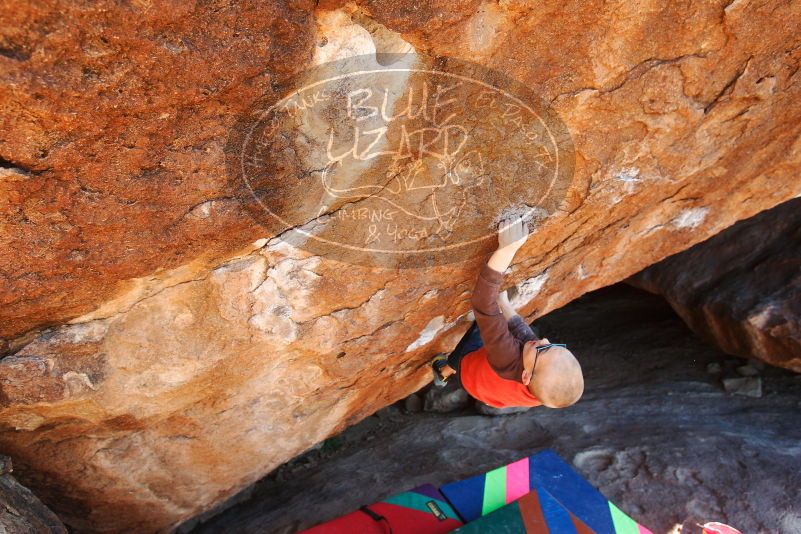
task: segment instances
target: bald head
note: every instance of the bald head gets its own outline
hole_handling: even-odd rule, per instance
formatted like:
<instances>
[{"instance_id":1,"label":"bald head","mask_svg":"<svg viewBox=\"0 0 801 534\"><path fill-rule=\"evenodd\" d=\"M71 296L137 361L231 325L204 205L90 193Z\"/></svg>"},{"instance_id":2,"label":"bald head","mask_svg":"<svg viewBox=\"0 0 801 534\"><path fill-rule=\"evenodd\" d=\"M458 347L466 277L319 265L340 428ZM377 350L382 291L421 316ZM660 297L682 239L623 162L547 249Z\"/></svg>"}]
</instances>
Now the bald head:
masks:
<instances>
[{"instance_id":1,"label":"bald head","mask_svg":"<svg viewBox=\"0 0 801 534\"><path fill-rule=\"evenodd\" d=\"M584 387L583 375L580 364L570 351L563 347L552 347L540 355L533 376L528 386L529 390L547 407L556 408L561 408L569 406L577 402L583 393Z\"/></svg>"}]
</instances>

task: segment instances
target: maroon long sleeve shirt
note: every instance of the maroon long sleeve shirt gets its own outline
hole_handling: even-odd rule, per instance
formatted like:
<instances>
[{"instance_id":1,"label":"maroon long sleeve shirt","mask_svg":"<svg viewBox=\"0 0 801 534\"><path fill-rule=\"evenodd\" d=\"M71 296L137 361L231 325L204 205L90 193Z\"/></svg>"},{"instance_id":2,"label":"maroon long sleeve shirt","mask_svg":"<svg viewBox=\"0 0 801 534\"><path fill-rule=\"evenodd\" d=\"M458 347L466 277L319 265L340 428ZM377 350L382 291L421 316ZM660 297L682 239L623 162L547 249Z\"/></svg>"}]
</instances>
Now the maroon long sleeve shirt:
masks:
<instances>
[{"instance_id":1,"label":"maroon long sleeve shirt","mask_svg":"<svg viewBox=\"0 0 801 534\"><path fill-rule=\"evenodd\" d=\"M472 295L471 302L490 366L502 378L522 383L523 360L522 355L524 343L539 339L520 316L516 315L507 321L503 315L497 302L497 298L503 278L502 274L485 265L479 275Z\"/></svg>"}]
</instances>

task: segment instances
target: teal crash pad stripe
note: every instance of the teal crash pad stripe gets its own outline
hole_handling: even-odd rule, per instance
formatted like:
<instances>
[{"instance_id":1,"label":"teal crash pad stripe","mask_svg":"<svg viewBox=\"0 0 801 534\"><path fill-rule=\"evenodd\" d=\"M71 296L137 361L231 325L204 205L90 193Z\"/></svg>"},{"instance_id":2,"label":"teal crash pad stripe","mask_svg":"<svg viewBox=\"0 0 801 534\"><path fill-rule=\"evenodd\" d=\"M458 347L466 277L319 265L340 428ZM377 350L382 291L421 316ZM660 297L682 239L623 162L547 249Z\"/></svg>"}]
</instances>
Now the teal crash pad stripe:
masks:
<instances>
[{"instance_id":1,"label":"teal crash pad stripe","mask_svg":"<svg viewBox=\"0 0 801 534\"><path fill-rule=\"evenodd\" d=\"M546 490L539 486L536 488L543 517L550 532L557 534L576 534L575 526L567 509Z\"/></svg>"},{"instance_id":2,"label":"teal crash pad stripe","mask_svg":"<svg viewBox=\"0 0 801 534\"><path fill-rule=\"evenodd\" d=\"M451 506L447 503L438 499L434 499L431 497L414 492L406 492L392 496L382 501L382 502L416 510L428 513L433 515L433 511L426 504L433 500L443 513L450 519L461 521Z\"/></svg>"},{"instance_id":3,"label":"teal crash pad stripe","mask_svg":"<svg viewBox=\"0 0 801 534\"><path fill-rule=\"evenodd\" d=\"M518 534L527 533L525 525L517 502L514 502L490 514L482 517L459 528L455 532L461 534Z\"/></svg>"}]
</instances>

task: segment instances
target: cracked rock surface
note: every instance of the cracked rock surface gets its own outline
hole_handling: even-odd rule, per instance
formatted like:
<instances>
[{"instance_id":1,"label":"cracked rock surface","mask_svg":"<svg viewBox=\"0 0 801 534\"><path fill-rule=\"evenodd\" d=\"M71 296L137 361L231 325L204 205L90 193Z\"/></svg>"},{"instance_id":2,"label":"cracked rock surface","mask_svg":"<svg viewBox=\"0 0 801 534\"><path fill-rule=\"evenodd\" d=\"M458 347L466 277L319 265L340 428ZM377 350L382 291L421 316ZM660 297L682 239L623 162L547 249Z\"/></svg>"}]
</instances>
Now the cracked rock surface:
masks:
<instances>
[{"instance_id":1,"label":"cracked rock surface","mask_svg":"<svg viewBox=\"0 0 801 534\"><path fill-rule=\"evenodd\" d=\"M801 166L801 11L795 3L738 1L601 3L366 0L354 3L298 1L177 3L165 0L53 2L5 2L0 30L0 224L0 447L18 463L17 475L72 526L83 531L158 531L212 507L312 445L415 391L429 379L427 359L452 347L468 325L468 295L483 258L419 270L387 270L346 264L293 249L258 228L232 198L222 154L230 127L258 99L287 91L316 57L332 57L358 47L452 56L494 68L535 89L569 128L576 151L575 177L562 208L538 227L509 273L522 312L532 319L702 241L736 222L798 195Z\"/></svg>"},{"instance_id":2,"label":"cracked rock surface","mask_svg":"<svg viewBox=\"0 0 801 534\"><path fill-rule=\"evenodd\" d=\"M621 284L591 294L536 321L548 339L567 342L582 364L588 386L584 396L575 406L562 410L536 408L521 414L488 417L469 410L448 414L394 412L390 418L372 416L316 449L289 462L241 495L232 507L198 525L187 525L179 531L200 534L233 531L245 533L263 532L292 533L423 483L440 484L481 473L546 448L554 449L608 498L655 533L696 532L698 523L721 521L749 533L792 533L801 531L801 508L795 495L801 481L801 416L799 412L801 378L789 371L769 367L764 373L765 395L760 399L728 395L718 378L707 374L707 364L726 365L730 357L697 338L660 298Z\"/></svg>"}]
</instances>

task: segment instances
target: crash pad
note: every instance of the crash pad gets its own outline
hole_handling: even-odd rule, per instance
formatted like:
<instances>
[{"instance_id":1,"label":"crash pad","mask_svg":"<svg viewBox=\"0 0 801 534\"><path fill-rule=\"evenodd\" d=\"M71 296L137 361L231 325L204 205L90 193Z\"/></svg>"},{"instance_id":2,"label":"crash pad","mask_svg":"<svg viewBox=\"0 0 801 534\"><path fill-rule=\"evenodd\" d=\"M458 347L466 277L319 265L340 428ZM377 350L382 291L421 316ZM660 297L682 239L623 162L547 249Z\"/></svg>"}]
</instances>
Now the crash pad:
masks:
<instances>
[{"instance_id":1,"label":"crash pad","mask_svg":"<svg viewBox=\"0 0 801 534\"><path fill-rule=\"evenodd\" d=\"M460 534L477 534L489 532L496 534L593 534L592 530L545 491L539 488L524 495L517 500L471 522L455 531Z\"/></svg>"},{"instance_id":2,"label":"crash pad","mask_svg":"<svg viewBox=\"0 0 801 534\"><path fill-rule=\"evenodd\" d=\"M357 532L361 534L385 534L389 532L393 534L444 534L457 528L463 524L453 509L434 486L427 484L390 497L343 516L303 531L308 534L352 534Z\"/></svg>"},{"instance_id":3,"label":"crash pad","mask_svg":"<svg viewBox=\"0 0 801 534\"><path fill-rule=\"evenodd\" d=\"M624 513L587 482L552 450L547 450L483 474L442 486L441 490L465 523L469 523L508 505L533 492L538 496L541 510L553 510L552 517L546 519L546 523L553 521L560 522L549 526L551 532L575 532L566 526L573 523L571 517L576 519L591 532L599 534L650 534L650 532ZM562 526L565 530L558 529L558 525Z\"/></svg>"}]
</instances>

